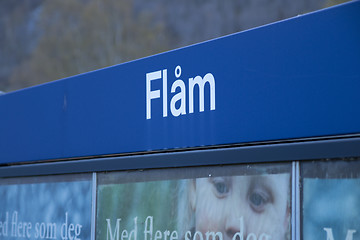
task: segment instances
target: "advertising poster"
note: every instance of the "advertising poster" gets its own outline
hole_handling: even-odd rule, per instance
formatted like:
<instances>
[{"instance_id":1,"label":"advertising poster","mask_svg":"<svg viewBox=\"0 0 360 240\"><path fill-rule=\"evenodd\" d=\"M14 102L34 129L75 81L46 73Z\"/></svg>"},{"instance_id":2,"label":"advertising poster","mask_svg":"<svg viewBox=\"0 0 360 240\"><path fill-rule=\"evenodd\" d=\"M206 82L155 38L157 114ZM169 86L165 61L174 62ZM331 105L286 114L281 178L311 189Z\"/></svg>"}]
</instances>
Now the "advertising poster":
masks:
<instances>
[{"instance_id":1,"label":"advertising poster","mask_svg":"<svg viewBox=\"0 0 360 240\"><path fill-rule=\"evenodd\" d=\"M304 172L303 185L303 239L316 240L360 240L360 166L359 161L334 161L332 162L321 162L304 164L303 168ZM317 169L318 171L315 175L312 169Z\"/></svg>"},{"instance_id":2,"label":"advertising poster","mask_svg":"<svg viewBox=\"0 0 360 240\"><path fill-rule=\"evenodd\" d=\"M138 172L119 172L98 174L98 182L96 239L119 240L228 240L251 240L290 239L290 215L291 203L290 199L291 187L290 165L282 165L279 169L275 163L275 168L246 166L212 167L202 168L153 170ZM129 179L137 179L130 183Z\"/></svg>"},{"instance_id":3,"label":"advertising poster","mask_svg":"<svg viewBox=\"0 0 360 240\"><path fill-rule=\"evenodd\" d=\"M0 239L4 240L27 239L46 239L69 240L90 240L91 234L91 182L87 175L78 176L70 175L65 176L58 176L30 178L5 179L0 181Z\"/></svg>"}]
</instances>

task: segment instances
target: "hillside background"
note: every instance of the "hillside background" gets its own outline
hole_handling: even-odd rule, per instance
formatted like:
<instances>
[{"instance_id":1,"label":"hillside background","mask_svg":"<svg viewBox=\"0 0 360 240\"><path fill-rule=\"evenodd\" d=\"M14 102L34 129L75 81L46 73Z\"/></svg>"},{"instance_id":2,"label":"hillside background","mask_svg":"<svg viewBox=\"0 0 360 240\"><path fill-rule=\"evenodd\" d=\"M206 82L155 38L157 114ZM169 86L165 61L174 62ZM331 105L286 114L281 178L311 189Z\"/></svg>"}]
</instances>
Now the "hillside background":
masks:
<instances>
[{"instance_id":1,"label":"hillside background","mask_svg":"<svg viewBox=\"0 0 360 240\"><path fill-rule=\"evenodd\" d=\"M51 81L166 51L222 36L320 9L344 2L344 0L202 0L54 0L0 0L0 90L7 92Z\"/></svg>"}]
</instances>

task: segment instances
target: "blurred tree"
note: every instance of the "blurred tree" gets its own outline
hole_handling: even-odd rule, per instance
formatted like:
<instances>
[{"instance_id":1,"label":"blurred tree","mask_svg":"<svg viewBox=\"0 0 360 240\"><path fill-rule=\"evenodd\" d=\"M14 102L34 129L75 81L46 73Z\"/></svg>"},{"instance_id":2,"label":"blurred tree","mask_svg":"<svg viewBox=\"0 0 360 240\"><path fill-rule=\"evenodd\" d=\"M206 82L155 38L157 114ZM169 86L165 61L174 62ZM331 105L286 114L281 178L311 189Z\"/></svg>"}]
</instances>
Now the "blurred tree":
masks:
<instances>
[{"instance_id":1,"label":"blurred tree","mask_svg":"<svg viewBox=\"0 0 360 240\"><path fill-rule=\"evenodd\" d=\"M351 1L352 0L327 0L326 5L325 3L325 7L328 7L340 4Z\"/></svg>"},{"instance_id":2,"label":"blurred tree","mask_svg":"<svg viewBox=\"0 0 360 240\"><path fill-rule=\"evenodd\" d=\"M233 33L316 10L328 6L344 2L347 0L321 0L317 1L307 0L275 0L271 1L257 0L185 0L181 1L171 0L76 0L54 0L50 1L36 0L13 1L9 0L0 0L0 89L8 91L26 87L78 74L180 47Z\"/></svg>"},{"instance_id":3,"label":"blurred tree","mask_svg":"<svg viewBox=\"0 0 360 240\"><path fill-rule=\"evenodd\" d=\"M9 77L13 71L16 71L17 66L23 61L28 58L33 50L39 35L38 30L35 26L38 14L38 10L43 0L25 0L20 2L7 0L0 0L0 90L5 90L9 88Z\"/></svg>"},{"instance_id":4,"label":"blurred tree","mask_svg":"<svg viewBox=\"0 0 360 240\"><path fill-rule=\"evenodd\" d=\"M10 79L13 88L29 86L69 76L112 65L164 51L170 49L165 35L164 27L159 21L155 24L151 17L144 12L136 12L132 0L121 1L105 0L85 0L81 1L63 0L44 1L39 23L39 27L44 33L33 52L32 56L20 66Z\"/></svg>"}]
</instances>

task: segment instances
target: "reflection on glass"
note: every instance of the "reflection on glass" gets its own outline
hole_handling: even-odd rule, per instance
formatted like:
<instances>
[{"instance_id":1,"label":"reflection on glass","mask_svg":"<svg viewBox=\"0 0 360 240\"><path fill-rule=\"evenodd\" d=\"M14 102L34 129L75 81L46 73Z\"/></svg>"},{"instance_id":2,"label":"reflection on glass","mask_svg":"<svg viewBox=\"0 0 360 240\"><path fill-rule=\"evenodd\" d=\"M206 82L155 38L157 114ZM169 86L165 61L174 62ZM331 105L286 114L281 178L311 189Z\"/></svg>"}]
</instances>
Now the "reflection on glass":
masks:
<instances>
[{"instance_id":1,"label":"reflection on glass","mask_svg":"<svg viewBox=\"0 0 360 240\"><path fill-rule=\"evenodd\" d=\"M77 176L69 175L67 176L57 176L47 177L6 179L0 180L0 239L67 239L71 240L90 239L91 205L91 183L88 176Z\"/></svg>"},{"instance_id":2,"label":"reflection on glass","mask_svg":"<svg viewBox=\"0 0 360 240\"><path fill-rule=\"evenodd\" d=\"M290 165L286 164L279 165L275 164L275 167L261 166L238 166L164 170L132 173L131 176L123 172L99 175L96 239L116 239L123 234L130 240L140 239L149 240L171 240L182 239L186 240L229 239L249 240L256 239L262 240L271 239L289 239L290 233L290 180ZM135 181L129 183L124 175ZM166 178L171 180L160 180Z\"/></svg>"},{"instance_id":3,"label":"reflection on glass","mask_svg":"<svg viewBox=\"0 0 360 240\"><path fill-rule=\"evenodd\" d=\"M311 162L302 164L303 184L303 218L302 220L303 232L302 239L325 239L329 240L344 239L348 240L359 239L360 227L360 164L359 159L345 160L321 161Z\"/></svg>"}]
</instances>

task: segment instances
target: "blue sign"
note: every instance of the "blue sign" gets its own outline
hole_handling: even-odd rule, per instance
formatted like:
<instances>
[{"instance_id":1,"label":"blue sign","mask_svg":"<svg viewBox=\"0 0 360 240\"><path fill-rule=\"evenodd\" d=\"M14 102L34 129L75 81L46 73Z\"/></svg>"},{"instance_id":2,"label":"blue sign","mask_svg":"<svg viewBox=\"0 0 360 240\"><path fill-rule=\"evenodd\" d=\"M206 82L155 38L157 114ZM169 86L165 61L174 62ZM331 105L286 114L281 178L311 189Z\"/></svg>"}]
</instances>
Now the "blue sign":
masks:
<instances>
[{"instance_id":1,"label":"blue sign","mask_svg":"<svg viewBox=\"0 0 360 240\"><path fill-rule=\"evenodd\" d=\"M131 62L76 76L0 96L0 163L22 162L147 151L263 141L360 133L360 30L360 1L350 3L202 43Z\"/></svg>"}]
</instances>

